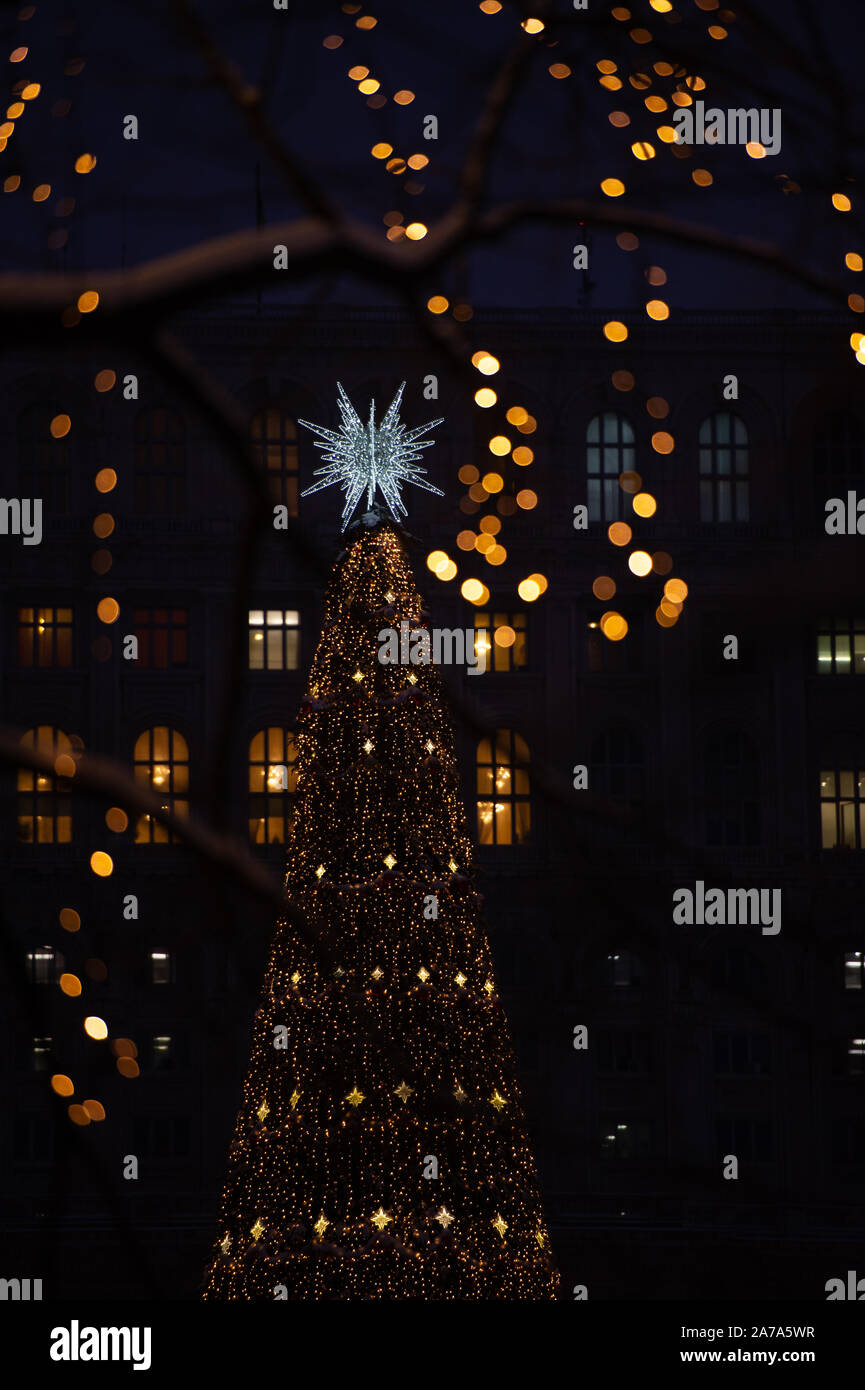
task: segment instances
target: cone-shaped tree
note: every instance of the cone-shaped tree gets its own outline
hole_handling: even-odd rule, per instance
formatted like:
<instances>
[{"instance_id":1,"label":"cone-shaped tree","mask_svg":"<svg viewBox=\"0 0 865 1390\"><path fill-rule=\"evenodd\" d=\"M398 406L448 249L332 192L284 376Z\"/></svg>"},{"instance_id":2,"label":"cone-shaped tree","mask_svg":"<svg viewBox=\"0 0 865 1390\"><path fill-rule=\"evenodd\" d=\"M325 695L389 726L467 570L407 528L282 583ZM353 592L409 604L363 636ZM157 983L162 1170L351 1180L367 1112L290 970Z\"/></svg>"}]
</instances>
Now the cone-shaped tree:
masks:
<instances>
[{"instance_id":1,"label":"cone-shaped tree","mask_svg":"<svg viewBox=\"0 0 865 1390\"><path fill-rule=\"evenodd\" d=\"M379 631L424 623L421 599L397 528L368 516L352 533L331 577L322 632L299 721L296 806L287 853L286 889L321 941L306 940L294 925L279 921L267 968L223 1197L221 1222L202 1292L205 1299L294 1299L543 1300L556 1298L558 1285L517 1088L515 1062L489 952L448 718L435 665L381 664Z\"/></svg>"}]
</instances>

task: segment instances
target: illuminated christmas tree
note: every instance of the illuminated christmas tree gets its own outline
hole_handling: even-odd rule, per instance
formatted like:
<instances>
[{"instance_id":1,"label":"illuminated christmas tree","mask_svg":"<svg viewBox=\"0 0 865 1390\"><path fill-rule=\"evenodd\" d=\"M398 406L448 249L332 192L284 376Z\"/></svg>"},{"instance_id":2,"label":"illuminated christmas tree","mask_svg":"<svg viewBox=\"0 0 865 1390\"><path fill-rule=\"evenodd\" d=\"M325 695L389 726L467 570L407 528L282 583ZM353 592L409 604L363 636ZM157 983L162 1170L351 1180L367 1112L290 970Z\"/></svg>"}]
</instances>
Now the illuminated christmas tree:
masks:
<instances>
[{"instance_id":1,"label":"illuminated christmas tree","mask_svg":"<svg viewBox=\"0 0 865 1390\"><path fill-rule=\"evenodd\" d=\"M283 919L278 924L254 1024L252 1052L230 1154L220 1227L202 1293L206 1299L293 1299L544 1300L556 1298L558 1287L516 1081L516 1066L486 938L448 715L435 665L382 664L378 658L382 628L421 627L426 620L399 528L374 508L351 530L330 582L324 624L299 719L296 804L287 853L286 887L290 898L320 936L323 949ZM367 439L375 459L380 442L371 416Z\"/></svg>"}]
</instances>

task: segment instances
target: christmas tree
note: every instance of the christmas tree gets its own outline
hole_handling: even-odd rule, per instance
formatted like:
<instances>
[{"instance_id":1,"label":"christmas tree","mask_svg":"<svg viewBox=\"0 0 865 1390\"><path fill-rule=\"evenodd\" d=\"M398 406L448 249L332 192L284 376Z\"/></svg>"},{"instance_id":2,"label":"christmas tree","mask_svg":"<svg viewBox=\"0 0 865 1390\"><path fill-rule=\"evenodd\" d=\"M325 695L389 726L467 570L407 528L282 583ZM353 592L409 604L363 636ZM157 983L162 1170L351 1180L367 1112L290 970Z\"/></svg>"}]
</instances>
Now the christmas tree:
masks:
<instances>
[{"instance_id":1,"label":"christmas tree","mask_svg":"<svg viewBox=\"0 0 865 1390\"><path fill-rule=\"evenodd\" d=\"M436 666L383 664L378 660L381 629L427 624L400 529L374 509L351 531L328 588L324 625L299 717L296 802L287 853L286 890L319 939L281 918L272 943L223 1193L221 1223L203 1288L204 1299L250 1300L306 1299L541 1300L555 1299L558 1287L516 1081L516 1067L484 927L449 720Z\"/></svg>"}]
</instances>

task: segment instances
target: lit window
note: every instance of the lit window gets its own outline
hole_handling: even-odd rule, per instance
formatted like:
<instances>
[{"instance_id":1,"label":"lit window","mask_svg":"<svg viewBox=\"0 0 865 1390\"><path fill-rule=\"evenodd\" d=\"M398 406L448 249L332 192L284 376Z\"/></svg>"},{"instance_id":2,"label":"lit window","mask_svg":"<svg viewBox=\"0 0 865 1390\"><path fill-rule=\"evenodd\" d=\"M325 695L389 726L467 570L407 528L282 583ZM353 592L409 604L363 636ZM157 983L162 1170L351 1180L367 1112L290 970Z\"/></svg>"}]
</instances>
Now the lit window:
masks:
<instances>
[{"instance_id":1,"label":"lit window","mask_svg":"<svg viewBox=\"0 0 865 1390\"><path fill-rule=\"evenodd\" d=\"M286 506L290 516L297 516L299 495L297 430L295 421L279 408L267 408L257 412L251 423L251 437L267 477L271 498L274 503Z\"/></svg>"},{"instance_id":2,"label":"lit window","mask_svg":"<svg viewBox=\"0 0 865 1390\"><path fill-rule=\"evenodd\" d=\"M170 953L160 950L154 950L149 953L150 973L150 982L154 985L170 984L173 980L173 961Z\"/></svg>"},{"instance_id":3,"label":"lit window","mask_svg":"<svg viewBox=\"0 0 865 1390\"><path fill-rule=\"evenodd\" d=\"M50 1070L52 1062L53 1050L53 1040L50 1036L33 1037L30 1052L32 1071L43 1072Z\"/></svg>"},{"instance_id":4,"label":"lit window","mask_svg":"<svg viewBox=\"0 0 865 1390\"><path fill-rule=\"evenodd\" d=\"M862 990L865 986L865 976L863 972L865 968L865 952L855 950L844 952L844 990Z\"/></svg>"},{"instance_id":5,"label":"lit window","mask_svg":"<svg viewBox=\"0 0 865 1390\"><path fill-rule=\"evenodd\" d=\"M297 784L297 771L296 766L297 748L293 733L280 727L270 727L256 733L251 740L249 748L249 838L256 844L285 843L292 814L292 800Z\"/></svg>"},{"instance_id":6,"label":"lit window","mask_svg":"<svg viewBox=\"0 0 865 1390\"><path fill-rule=\"evenodd\" d=\"M865 618L853 620L844 618L821 621L817 638L817 673L822 674L846 675L853 674L865 674Z\"/></svg>"},{"instance_id":7,"label":"lit window","mask_svg":"<svg viewBox=\"0 0 865 1390\"><path fill-rule=\"evenodd\" d=\"M848 1038L846 1047L847 1065L847 1075L865 1076L865 1037L856 1036Z\"/></svg>"},{"instance_id":8,"label":"lit window","mask_svg":"<svg viewBox=\"0 0 865 1390\"><path fill-rule=\"evenodd\" d=\"M174 1045L172 1037L168 1035L154 1035L151 1040L151 1064L154 1069L171 1069L174 1065L175 1058L174 1053Z\"/></svg>"},{"instance_id":9,"label":"lit window","mask_svg":"<svg viewBox=\"0 0 865 1390\"><path fill-rule=\"evenodd\" d=\"M699 470L700 520L704 522L747 522L749 518L749 454L747 429L740 419L728 412L719 412L704 420L699 429Z\"/></svg>"},{"instance_id":10,"label":"lit window","mask_svg":"<svg viewBox=\"0 0 865 1390\"><path fill-rule=\"evenodd\" d=\"M525 667L527 661L526 646L526 631L527 619L525 613L501 613L475 612L474 617L476 658L480 662L485 655L486 669L498 672L515 670Z\"/></svg>"},{"instance_id":11,"label":"lit window","mask_svg":"<svg viewBox=\"0 0 865 1390\"><path fill-rule=\"evenodd\" d=\"M844 849L857 850L865 848L865 772L852 769L843 770L833 769L820 772L821 846L825 849Z\"/></svg>"},{"instance_id":12,"label":"lit window","mask_svg":"<svg viewBox=\"0 0 865 1390\"><path fill-rule=\"evenodd\" d=\"M166 516L184 514L186 505L186 463L185 430L183 419L176 411L161 407L140 409L136 418L134 451L135 467L135 507L138 514Z\"/></svg>"},{"instance_id":13,"label":"lit window","mask_svg":"<svg viewBox=\"0 0 865 1390\"><path fill-rule=\"evenodd\" d=\"M509 730L497 730L493 741L486 737L478 743L476 769L478 798L477 803L478 840L481 845L506 845L527 843L530 831L529 764L529 749L523 738Z\"/></svg>"},{"instance_id":14,"label":"lit window","mask_svg":"<svg viewBox=\"0 0 865 1390\"><path fill-rule=\"evenodd\" d=\"M299 612L295 610L249 610L249 670L296 670L299 664Z\"/></svg>"},{"instance_id":15,"label":"lit window","mask_svg":"<svg viewBox=\"0 0 865 1390\"><path fill-rule=\"evenodd\" d=\"M30 981L35 984L49 984L56 983L62 971L64 960L62 955L49 945L36 948L26 954L27 970Z\"/></svg>"},{"instance_id":16,"label":"lit window","mask_svg":"<svg viewBox=\"0 0 865 1390\"><path fill-rule=\"evenodd\" d=\"M609 1160L625 1160L649 1156L651 1150L652 1133L650 1121L643 1119L634 1119L622 1120L616 1118L602 1122L601 1137L601 1156Z\"/></svg>"},{"instance_id":17,"label":"lit window","mask_svg":"<svg viewBox=\"0 0 865 1390\"><path fill-rule=\"evenodd\" d=\"M23 607L18 609L18 665L22 667L71 667L73 660L73 618L72 609L68 607Z\"/></svg>"},{"instance_id":18,"label":"lit window","mask_svg":"<svg viewBox=\"0 0 865 1390\"><path fill-rule=\"evenodd\" d=\"M140 669L161 669L186 666L188 657L188 610L181 608L138 608L133 611L133 629L138 642L138 656L135 663Z\"/></svg>"},{"instance_id":19,"label":"lit window","mask_svg":"<svg viewBox=\"0 0 865 1390\"><path fill-rule=\"evenodd\" d=\"M619 484L620 473L634 471L635 452L633 428L626 418L614 412L606 412L592 418L587 426L586 439L587 502L590 520L611 522L620 518L622 491Z\"/></svg>"},{"instance_id":20,"label":"lit window","mask_svg":"<svg viewBox=\"0 0 865 1390\"><path fill-rule=\"evenodd\" d=\"M23 843L31 844L68 843L72 838L72 824L70 786L68 778L20 767L17 774L18 812L18 838ZM75 743L63 731L47 725L42 725L23 734L21 744L26 748L53 756L72 752Z\"/></svg>"},{"instance_id":21,"label":"lit window","mask_svg":"<svg viewBox=\"0 0 865 1390\"><path fill-rule=\"evenodd\" d=\"M165 726L157 726L142 733L136 740L134 752L134 766L135 780L145 785L162 799L162 808L180 816L188 815L189 763L187 743L181 734ZM146 814L138 817L135 843L176 843L178 837L160 822Z\"/></svg>"}]
</instances>

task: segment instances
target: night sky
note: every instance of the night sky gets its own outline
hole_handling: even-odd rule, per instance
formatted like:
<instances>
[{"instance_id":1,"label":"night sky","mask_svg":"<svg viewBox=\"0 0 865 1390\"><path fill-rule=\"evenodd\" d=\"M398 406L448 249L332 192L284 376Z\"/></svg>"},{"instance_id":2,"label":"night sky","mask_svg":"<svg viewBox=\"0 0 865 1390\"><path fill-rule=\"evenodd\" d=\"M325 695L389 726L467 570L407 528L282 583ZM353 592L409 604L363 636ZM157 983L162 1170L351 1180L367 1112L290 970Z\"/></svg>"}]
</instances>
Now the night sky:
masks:
<instances>
[{"instance_id":1,"label":"night sky","mask_svg":"<svg viewBox=\"0 0 865 1390\"><path fill-rule=\"evenodd\" d=\"M331 4L242 4L200 0L195 12L218 47L262 93L264 110L284 143L348 214L378 228L390 209L432 225L454 196L458 168L497 67L522 42L535 47L496 144L484 205L517 199L588 198L602 203L601 178L624 178L628 192L619 200L624 228L630 206L765 240L854 290L843 268L844 251L861 248L852 215L834 214L829 194L862 169L862 140L857 118L865 9L846 1L759 4L759 33L740 6L723 42L705 37L718 16L684 0L678 25L638 0L631 21L616 23L605 4L577 14L562 0L546 9L505 8L490 16L468 0L437 0L435 7L386 2L368 10ZM26 44L30 51L9 73L40 85L0 155L3 179L20 174L21 186L3 198L2 245L6 269L127 267L257 223L256 166L260 168L261 214L272 223L302 210L227 98L215 85L176 4L126 4L7 6L1 26L7 51ZM627 308L645 299L644 267L661 264L669 275L665 293L671 309L843 308L843 295L835 301L761 267L643 235L636 254L616 247L613 227L591 234L590 299L581 298L583 277L570 265L578 227L525 225L473 251L436 289L482 306ZM628 37L635 24L644 25L708 81L706 105L781 107L783 142L778 156L754 161L740 148L714 148L680 160L653 135L663 118L644 109L644 91L602 89L596 62L614 60L621 76L650 69L658 50ZM330 274L264 292L299 302L385 304L388 294L378 286ZM378 140L431 158L414 195L369 152ZM373 111L346 72L355 64L368 67L389 100ZM546 15L544 34L528 40L520 34L519 13ZM639 162L629 150L633 139L654 139L656 158ZM82 151L97 155L97 166L84 177L73 170ZM713 172L712 188L697 188L689 175L698 165ZM138 116L139 140L122 139L123 117ZM632 114L631 126L615 130L607 117L616 108ZM423 117L438 116L439 140L423 140ZM547 68L564 61L573 71L565 80L554 80ZM416 92L415 101L399 107L391 98L400 88ZM51 195L34 204L32 189L48 181ZM355 21L370 13L378 19L372 30L359 30ZM653 77L652 92L672 91L670 81ZM58 214L59 200L71 197L75 210ZM343 37L338 49L323 46L329 34Z\"/></svg>"}]
</instances>

